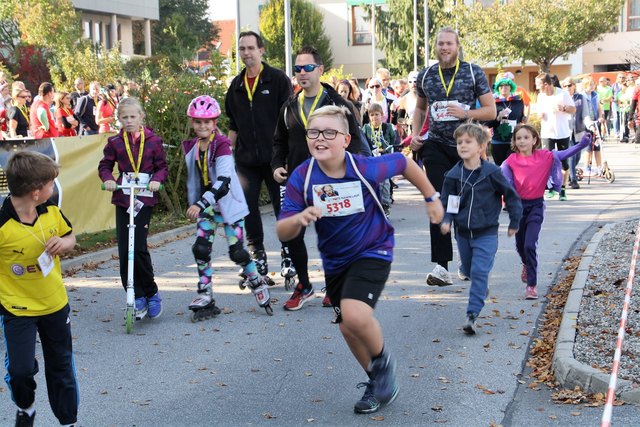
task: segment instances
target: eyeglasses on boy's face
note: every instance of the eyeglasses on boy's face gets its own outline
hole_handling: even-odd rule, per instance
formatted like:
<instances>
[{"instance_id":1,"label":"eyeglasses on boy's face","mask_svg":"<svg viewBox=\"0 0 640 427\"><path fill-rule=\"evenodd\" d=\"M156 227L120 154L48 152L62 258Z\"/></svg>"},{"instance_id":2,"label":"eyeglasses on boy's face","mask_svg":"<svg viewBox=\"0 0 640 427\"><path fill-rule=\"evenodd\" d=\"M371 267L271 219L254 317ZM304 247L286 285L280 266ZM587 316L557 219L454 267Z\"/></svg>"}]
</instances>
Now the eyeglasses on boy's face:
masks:
<instances>
[{"instance_id":1,"label":"eyeglasses on boy's face","mask_svg":"<svg viewBox=\"0 0 640 427\"><path fill-rule=\"evenodd\" d=\"M317 64L307 64L303 65L294 65L294 72L299 73L303 70L308 73L313 71L317 68L321 66Z\"/></svg>"},{"instance_id":2,"label":"eyeglasses on boy's face","mask_svg":"<svg viewBox=\"0 0 640 427\"><path fill-rule=\"evenodd\" d=\"M334 140L338 134L346 135L346 134L337 130L331 129L320 130L318 129L307 129L305 134L307 138L312 139L318 139L320 135L324 135L323 136L325 140Z\"/></svg>"}]
</instances>

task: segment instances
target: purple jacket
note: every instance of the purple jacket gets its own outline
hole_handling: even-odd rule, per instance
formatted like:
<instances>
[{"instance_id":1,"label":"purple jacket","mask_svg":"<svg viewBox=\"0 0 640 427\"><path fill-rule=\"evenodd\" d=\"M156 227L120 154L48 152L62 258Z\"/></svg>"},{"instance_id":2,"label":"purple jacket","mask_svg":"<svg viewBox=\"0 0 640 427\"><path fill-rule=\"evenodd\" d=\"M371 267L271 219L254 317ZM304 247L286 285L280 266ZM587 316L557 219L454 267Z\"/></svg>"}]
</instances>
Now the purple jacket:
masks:
<instances>
[{"instance_id":1,"label":"purple jacket","mask_svg":"<svg viewBox=\"0 0 640 427\"><path fill-rule=\"evenodd\" d=\"M104 155L102 160L99 163L98 170L99 176L102 181L114 180L118 183L121 183L121 175L116 179L113 174L114 165L117 165L120 173L129 172L134 172L126 150L123 137L123 129L117 135L110 137L103 151ZM164 182L168 175L168 169L162 139L158 136L150 129L144 127L145 142L142 160L139 172L152 175L151 180L153 181ZM129 197L120 190L113 192L112 199L112 204L125 208L129 208ZM137 197L147 206L154 206L158 202L156 194L152 197ZM133 159L137 161L139 150L139 140L131 144L131 148Z\"/></svg>"}]
</instances>

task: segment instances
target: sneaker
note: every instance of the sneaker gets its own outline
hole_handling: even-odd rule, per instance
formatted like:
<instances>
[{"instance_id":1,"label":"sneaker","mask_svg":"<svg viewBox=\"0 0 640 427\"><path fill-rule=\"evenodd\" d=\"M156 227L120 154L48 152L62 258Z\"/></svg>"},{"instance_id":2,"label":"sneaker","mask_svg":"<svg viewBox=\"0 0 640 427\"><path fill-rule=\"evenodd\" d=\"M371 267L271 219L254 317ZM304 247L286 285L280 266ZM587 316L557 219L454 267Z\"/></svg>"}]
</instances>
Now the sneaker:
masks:
<instances>
[{"instance_id":1,"label":"sneaker","mask_svg":"<svg viewBox=\"0 0 640 427\"><path fill-rule=\"evenodd\" d=\"M30 416L24 411L20 409L19 408L16 414L15 426L18 427L32 427L34 424L35 412Z\"/></svg>"},{"instance_id":2,"label":"sneaker","mask_svg":"<svg viewBox=\"0 0 640 427\"><path fill-rule=\"evenodd\" d=\"M158 318L162 313L162 306L161 299L158 292L151 297L147 298L148 308L148 315L150 319Z\"/></svg>"},{"instance_id":3,"label":"sneaker","mask_svg":"<svg viewBox=\"0 0 640 427\"><path fill-rule=\"evenodd\" d=\"M379 401L381 405L386 405L392 403L397 396L399 388L396 379L396 365L395 361L388 352L384 351L383 354L371 361L370 370L373 380L373 389L374 397Z\"/></svg>"},{"instance_id":4,"label":"sneaker","mask_svg":"<svg viewBox=\"0 0 640 427\"><path fill-rule=\"evenodd\" d=\"M385 204L383 204L383 210L386 218L389 219L390 217L390 206Z\"/></svg>"},{"instance_id":5,"label":"sneaker","mask_svg":"<svg viewBox=\"0 0 640 427\"><path fill-rule=\"evenodd\" d=\"M560 191L559 200L561 201L565 201L569 200L567 198L565 189L563 189Z\"/></svg>"},{"instance_id":6,"label":"sneaker","mask_svg":"<svg viewBox=\"0 0 640 427\"><path fill-rule=\"evenodd\" d=\"M322 306L325 307L332 307L332 305L330 299L326 293L325 295L322 302Z\"/></svg>"},{"instance_id":7,"label":"sneaker","mask_svg":"<svg viewBox=\"0 0 640 427\"><path fill-rule=\"evenodd\" d=\"M354 406L354 412L357 413L364 413L364 414L376 412L380 407L380 403L374 395L373 390L373 384L372 380L367 382L358 383L357 388L366 387L364 393L362 397Z\"/></svg>"},{"instance_id":8,"label":"sneaker","mask_svg":"<svg viewBox=\"0 0 640 427\"><path fill-rule=\"evenodd\" d=\"M538 294L535 286L527 286L525 290L525 299L528 300L537 300L538 298Z\"/></svg>"},{"instance_id":9,"label":"sneaker","mask_svg":"<svg viewBox=\"0 0 640 427\"><path fill-rule=\"evenodd\" d=\"M527 269L525 265L523 263L521 273L521 279L522 283L527 283Z\"/></svg>"},{"instance_id":10,"label":"sneaker","mask_svg":"<svg viewBox=\"0 0 640 427\"><path fill-rule=\"evenodd\" d=\"M299 283L293 293L290 299L284 303L284 309L290 311L296 311L302 308L305 302L314 295L313 288L308 289L304 289L302 284Z\"/></svg>"},{"instance_id":11,"label":"sneaker","mask_svg":"<svg viewBox=\"0 0 640 427\"><path fill-rule=\"evenodd\" d=\"M147 298L145 297L135 298L135 316L136 320L140 320L144 318L147 314L148 309Z\"/></svg>"},{"instance_id":12,"label":"sneaker","mask_svg":"<svg viewBox=\"0 0 640 427\"><path fill-rule=\"evenodd\" d=\"M459 279L463 281L469 281L470 279L470 277L463 273L461 269L459 268L458 267L457 274Z\"/></svg>"},{"instance_id":13,"label":"sneaker","mask_svg":"<svg viewBox=\"0 0 640 427\"><path fill-rule=\"evenodd\" d=\"M570 187L573 189L580 189L580 186L578 182L574 180L570 182Z\"/></svg>"},{"instance_id":14,"label":"sneaker","mask_svg":"<svg viewBox=\"0 0 640 427\"><path fill-rule=\"evenodd\" d=\"M426 278L426 283L431 286L448 286L453 284L451 277L449 273L445 268L440 265L436 265L431 273L428 274Z\"/></svg>"},{"instance_id":15,"label":"sneaker","mask_svg":"<svg viewBox=\"0 0 640 427\"><path fill-rule=\"evenodd\" d=\"M551 199L555 197L558 193L554 190L551 189L546 191L544 196L546 200L547 199Z\"/></svg>"},{"instance_id":16,"label":"sneaker","mask_svg":"<svg viewBox=\"0 0 640 427\"><path fill-rule=\"evenodd\" d=\"M464 332L468 335L475 335L476 333L476 329L477 323L476 325L477 314L471 313L472 314L467 314L466 319L466 321L462 328Z\"/></svg>"}]
</instances>

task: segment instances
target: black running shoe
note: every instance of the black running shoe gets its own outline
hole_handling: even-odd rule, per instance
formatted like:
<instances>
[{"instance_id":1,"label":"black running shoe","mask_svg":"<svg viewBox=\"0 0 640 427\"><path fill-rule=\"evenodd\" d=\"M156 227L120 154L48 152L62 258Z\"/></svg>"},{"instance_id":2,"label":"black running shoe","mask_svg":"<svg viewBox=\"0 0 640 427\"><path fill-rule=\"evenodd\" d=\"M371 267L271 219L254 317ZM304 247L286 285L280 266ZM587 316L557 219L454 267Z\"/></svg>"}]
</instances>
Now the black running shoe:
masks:
<instances>
[{"instance_id":1,"label":"black running shoe","mask_svg":"<svg viewBox=\"0 0 640 427\"><path fill-rule=\"evenodd\" d=\"M373 384L372 380L367 382L358 383L357 388L366 387L365 391L362 397L354 406L354 412L357 413L364 413L364 414L376 412L380 407L380 403L374 395L373 390Z\"/></svg>"},{"instance_id":2,"label":"black running shoe","mask_svg":"<svg viewBox=\"0 0 640 427\"><path fill-rule=\"evenodd\" d=\"M477 315L472 313L467 315L466 321L462 328L465 333L469 335L475 335L476 333L476 323Z\"/></svg>"},{"instance_id":3,"label":"black running shoe","mask_svg":"<svg viewBox=\"0 0 640 427\"><path fill-rule=\"evenodd\" d=\"M19 409L16 414L16 416L15 427L31 427L34 425L35 411L30 417L26 412Z\"/></svg>"}]
</instances>

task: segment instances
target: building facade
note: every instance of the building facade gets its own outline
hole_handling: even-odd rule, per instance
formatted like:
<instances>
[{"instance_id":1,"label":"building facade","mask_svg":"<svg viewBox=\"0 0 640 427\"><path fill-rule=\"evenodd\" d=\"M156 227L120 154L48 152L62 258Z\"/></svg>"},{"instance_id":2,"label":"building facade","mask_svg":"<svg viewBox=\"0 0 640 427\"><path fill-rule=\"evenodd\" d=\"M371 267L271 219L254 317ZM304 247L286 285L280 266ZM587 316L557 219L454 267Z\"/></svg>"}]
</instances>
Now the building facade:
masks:
<instances>
[{"instance_id":1,"label":"building facade","mask_svg":"<svg viewBox=\"0 0 640 427\"><path fill-rule=\"evenodd\" d=\"M84 37L90 39L97 44L102 44L108 48L112 48L119 43L121 53L126 56L134 56L138 55L151 56L152 52L151 39L151 20L159 20L159 0L72 0L73 4L82 17L82 25ZM136 51L134 41L136 28L134 21L142 21L142 28L144 44L143 49Z\"/></svg>"},{"instance_id":2,"label":"building facade","mask_svg":"<svg viewBox=\"0 0 640 427\"><path fill-rule=\"evenodd\" d=\"M313 3L324 16L325 31L330 37L335 66L343 65L345 73L349 73L360 79L369 77L378 61L384 58L384 52L372 49L371 22L366 17L365 5L370 5L372 0L314 0ZM555 61L550 70L561 78L582 73L628 70L634 66L628 63L629 51L635 48L640 52L640 0L627 0L621 11L611 11L620 15L619 22L613 32L605 34L601 40L587 44L566 58L561 58ZM240 28L253 30L259 32L259 14L266 0L238 0L240 8ZM532 63L504 65L503 70L514 72L516 83L530 90L535 90L534 78L539 72L537 65ZM499 69L495 65L487 64L484 68L492 83ZM376 5L383 8L387 6L387 0L373 0ZM492 4L493 0L481 0L485 4ZM475 0L464 0L471 3ZM640 53L637 59L640 63Z\"/></svg>"}]
</instances>

